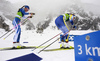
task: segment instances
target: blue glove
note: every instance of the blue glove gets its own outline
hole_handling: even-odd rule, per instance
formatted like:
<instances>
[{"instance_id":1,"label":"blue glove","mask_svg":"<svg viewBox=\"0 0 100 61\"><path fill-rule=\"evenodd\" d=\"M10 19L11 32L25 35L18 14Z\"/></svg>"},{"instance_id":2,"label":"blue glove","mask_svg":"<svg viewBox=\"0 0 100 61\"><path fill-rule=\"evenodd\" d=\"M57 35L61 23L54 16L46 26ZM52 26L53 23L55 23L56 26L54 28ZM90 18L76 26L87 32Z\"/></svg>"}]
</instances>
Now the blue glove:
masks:
<instances>
[{"instance_id":1,"label":"blue glove","mask_svg":"<svg viewBox=\"0 0 100 61\"><path fill-rule=\"evenodd\" d=\"M32 18L34 16L29 16L26 18Z\"/></svg>"},{"instance_id":2,"label":"blue glove","mask_svg":"<svg viewBox=\"0 0 100 61\"><path fill-rule=\"evenodd\" d=\"M78 28L75 26L73 26L73 28Z\"/></svg>"}]
</instances>

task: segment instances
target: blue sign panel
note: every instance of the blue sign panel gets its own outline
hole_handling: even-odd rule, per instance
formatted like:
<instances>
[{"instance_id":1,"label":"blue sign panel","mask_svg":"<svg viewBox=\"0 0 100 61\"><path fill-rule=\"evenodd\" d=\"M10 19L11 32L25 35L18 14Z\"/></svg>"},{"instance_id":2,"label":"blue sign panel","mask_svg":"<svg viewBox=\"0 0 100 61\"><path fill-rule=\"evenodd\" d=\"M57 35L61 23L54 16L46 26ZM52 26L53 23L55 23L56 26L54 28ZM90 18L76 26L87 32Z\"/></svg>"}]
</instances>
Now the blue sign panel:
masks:
<instances>
[{"instance_id":1,"label":"blue sign panel","mask_svg":"<svg viewBox=\"0 0 100 61\"><path fill-rule=\"evenodd\" d=\"M6 61L39 61L43 59L39 57L33 53L32 53L30 54L29 54L19 57L12 59Z\"/></svg>"},{"instance_id":2,"label":"blue sign panel","mask_svg":"<svg viewBox=\"0 0 100 61\"><path fill-rule=\"evenodd\" d=\"M67 40L72 41L74 41L74 37L79 36L77 35L69 35L69 39ZM61 40L61 39L63 35L60 35L60 42ZM66 37L64 37L63 39L65 42Z\"/></svg>"},{"instance_id":3,"label":"blue sign panel","mask_svg":"<svg viewBox=\"0 0 100 61\"><path fill-rule=\"evenodd\" d=\"M75 61L100 61L100 31L96 31L96 32L91 33L79 36L75 37L74 40L75 56Z\"/></svg>"}]
</instances>

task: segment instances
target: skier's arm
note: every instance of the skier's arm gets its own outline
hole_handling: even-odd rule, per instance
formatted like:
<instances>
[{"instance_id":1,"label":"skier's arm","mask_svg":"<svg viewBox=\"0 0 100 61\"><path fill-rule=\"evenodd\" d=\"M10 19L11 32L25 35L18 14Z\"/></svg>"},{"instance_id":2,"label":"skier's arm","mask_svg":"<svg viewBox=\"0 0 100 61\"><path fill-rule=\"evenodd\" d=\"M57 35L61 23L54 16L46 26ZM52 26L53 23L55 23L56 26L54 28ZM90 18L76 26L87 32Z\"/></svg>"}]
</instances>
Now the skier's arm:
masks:
<instances>
[{"instance_id":1,"label":"skier's arm","mask_svg":"<svg viewBox=\"0 0 100 61\"><path fill-rule=\"evenodd\" d=\"M29 16L27 17L23 16L23 19L30 18L34 17L33 16Z\"/></svg>"},{"instance_id":2,"label":"skier's arm","mask_svg":"<svg viewBox=\"0 0 100 61\"><path fill-rule=\"evenodd\" d=\"M35 13L34 13L30 13L28 14L35 15Z\"/></svg>"},{"instance_id":3,"label":"skier's arm","mask_svg":"<svg viewBox=\"0 0 100 61\"><path fill-rule=\"evenodd\" d=\"M74 25L73 20L70 20L71 25Z\"/></svg>"},{"instance_id":4,"label":"skier's arm","mask_svg":"<svg viewBox=\"0 0 100 61\"><path fill-rule=\"evenodd\" d=\"M73 20L70 20L70 22L73 28L76 28L75 23L74 25Z\"/></svg>"},{"instance_id":5,"label":"skier's arm","mask_svg":"<svg viewBox=\"0 0 100 61\"><path fill-rule=\"evenodd\" d=\"M28 17L23 16L23 19L26 19Z\"/></svg>"},{"instance_id":6,"label":"skier's arm","mask_svg":"<svg viewBox=\"0 0 100 61\"><path fill-rule=\"evenodd\" d=\"M25 10L24 9L20 9L20 11L25 15L29 15L27 14L34 15L36 14L34 13L29 13L25 12Z\"/></svg>"}]
</instances>

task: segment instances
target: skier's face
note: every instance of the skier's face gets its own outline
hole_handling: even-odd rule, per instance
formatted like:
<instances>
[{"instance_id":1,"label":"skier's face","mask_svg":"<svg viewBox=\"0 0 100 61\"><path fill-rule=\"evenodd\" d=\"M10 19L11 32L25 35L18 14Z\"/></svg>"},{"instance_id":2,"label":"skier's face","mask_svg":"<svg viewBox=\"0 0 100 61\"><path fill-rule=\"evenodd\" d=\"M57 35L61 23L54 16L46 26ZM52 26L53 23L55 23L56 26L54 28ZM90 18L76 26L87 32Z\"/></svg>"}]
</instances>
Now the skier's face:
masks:
<instances>
[{"instance_id":1,"label":"skier's face","mask_svg":"<svg viewBox=\"0 0 100 61\"><path fill-rule=\"evenodd\" d=\"M75 16L73 19L74 22L75 18Z\"/></svg>"},{"instance_id":2,"label":"skier's face","mask_svg":"<svg viewBox=\"0 0 100 61\"><path fill-rule=\"evenodd\" d=\"M28 8L24 8L25 10L26 13L29 9Z\"/></svg>"}]
</instances>

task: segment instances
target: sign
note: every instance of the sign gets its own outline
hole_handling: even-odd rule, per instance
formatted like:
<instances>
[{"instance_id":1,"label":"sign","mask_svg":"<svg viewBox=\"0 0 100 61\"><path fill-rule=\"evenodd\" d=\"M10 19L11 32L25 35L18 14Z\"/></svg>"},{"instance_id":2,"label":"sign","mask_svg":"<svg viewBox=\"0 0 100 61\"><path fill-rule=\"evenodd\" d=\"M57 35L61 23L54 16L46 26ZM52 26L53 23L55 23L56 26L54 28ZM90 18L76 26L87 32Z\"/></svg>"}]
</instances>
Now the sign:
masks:
<instances>
[{"instance_id":1,"label":"sign","mask_svg":"<svg viewBox=\"0 0 100 61\"><path fill-rule=\"evenodd\" d=\"M43 59L39 57L33 53L32 53L30 54L29 54L19 57L12 59L6 61L39 61Z\"/></svg>"},{"instance_id":2,"label":"sign","mask_svg":"<svg viewBox=\"0 0 100 61\"><path fill-rule=\"evenodd\" d=\"M69 35L69 41L74 41L74 37L79 36L77 35Z\"/></svg>"},{"instance_id":3,"label":"sign","mask_svg":"<svg viewBox=\"0 0 100 61\"><path fill-rule=\"evenodd\" d=\"M74 48L75 52L75 61L100 61L100 31L97 31L95 32L83 35L78 36L74 38L74 46L75 50Z\"/></svg>"},{"instance_id":4,"label":"sign","mask_svg":"<svg viewBox=\"0 0 100 61\"><path fill-rule=\"evenodd\" d=\"M74 41L74 37L79 36L77 35L69 35L69 39L67 40L72 41ZM60 35L60 42L61 40L61 39L63 35ZM62 38L64 39L65 42L66 37Z\"/></svg>"}]
</instances>

